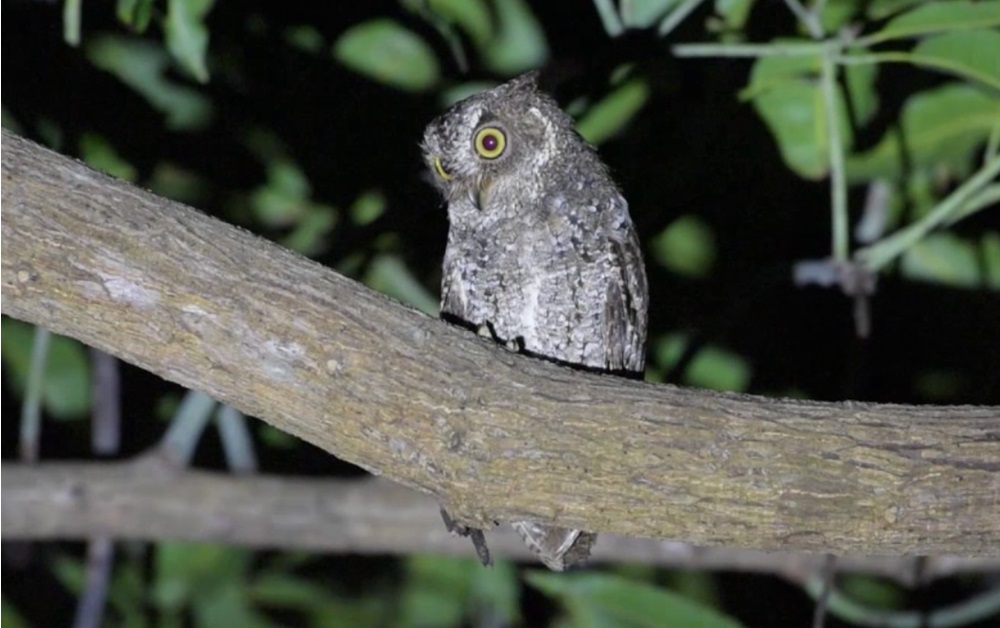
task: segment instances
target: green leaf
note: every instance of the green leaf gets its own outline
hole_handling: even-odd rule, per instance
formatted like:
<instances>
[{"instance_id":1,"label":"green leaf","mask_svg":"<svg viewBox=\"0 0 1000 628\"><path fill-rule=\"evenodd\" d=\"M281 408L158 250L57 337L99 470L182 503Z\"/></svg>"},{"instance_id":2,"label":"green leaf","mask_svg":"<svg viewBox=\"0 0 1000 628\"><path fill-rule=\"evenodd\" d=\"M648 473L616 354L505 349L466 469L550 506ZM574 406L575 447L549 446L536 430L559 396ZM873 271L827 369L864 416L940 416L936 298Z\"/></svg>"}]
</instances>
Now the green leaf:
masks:
<instances>
[{"instance_id":1,"label":"green leaf","mask_svg":"<svg viewBox=\"0 0 1000 628\"><path fill-rule=\"evenodd\" d=\"M963 397L968 398L969 390L969 380L962 372L941 369L924 372L917 377L914 386L920 396L929 401L936 404L961 403ZM898 600L890 599L892 603L879 603L878 599L874 604L865 599L873 592L865 591L853 591L842 585L841 589L853 599L857 599L867 606L898 608ZM884 581L878 580L873 593L879 594L879 587L890 587L891 585ZM899 591L889 591L899 597Z\"/></svg>"},{"instance_id":2,"label":"green leaf","mask_svg":"<svg viewBox=\"0 0 1000 628\"><path fill-rule=\"evenodd\" d=\"M77 594L82 591L86 581L85 571L82 562L78 559L62 554L57 554L50 562L52 573L61 584L72 593Z\"/></svg>"},{"instance_id":3,"label":"green leaf","mask_svg":"<svg viewBox=\"0 0 1000 628\"><path fill-rule=\"evenodd\" d=\"M470 605L479 615L488 614L492 625L514 626L521 624L520 606L519 601L520 587L517 572L513 564L507 561L499 560L489 569L473 568L470 595Z\"/></svg>"},{"instance_id":4,"label":"green leaf","mask_svg":"<svg viewBox=\"0 0 1000 628\"><path fill-rule=\"evenodd\" d=\"M709 345L700 350L693 359L684 374L683 381L689 385L723 391L744 391L748 388L752 374L752 370L744 358L730 351Z\"/></svg>"},{"instance_id":5,"label":"green leaf","mask_svg":"<svg viewBox=\"0 0 1000 628\"><path fill-rule=\"evenodd\" d=\"M991 230L983 235L981 243L981 250L984 272L984 282L986 287L994 291L1000 291L1000 233Z\"/></svg>"},{"instance_id":6,"label":"green leaf","mask_svg":"<svg viewBox=\"0 0 1000 628\"><path fill-rule=\"evenodd\" d=\"M826 32L833 32L842 28L858 15L860 5L869 0L831 0L825 3L821 16L821 25Z\"/></svg>"},{"instance_id":7,"label":"green leaf","mask_svg":"<svg viewBox=\"0 0 1000 628\"><path fill-rule=\"evenodd\" d=\"M755 0L715 0L715 13L722 18L727 29L731 31L737 31L742 30L753 6Z\"/></svg>"},{"instance_id":8,"label":"green leaf","mask_svg":"<svg viewBox=\"0 0 1000 628\"><path fill-rule=\"evenodd\" d=\"M606 34L612 37L618 37L624 32L625 28L620 17L618 7L615 6L614 0L592 0Z\"/></svg>"},{"instance_id":9,"label":"green leaf","mask_svg":"<svg viewBox=\"0 0 1000 628\"><path fill-rule=\"evenodd\" d=\"M931 233L915 244L903 254L900 269L903 276L911 279L943 284L954 287L975 288L982 286L982 281L976 247L970 242L950 232Z\"/></svg>"},{"instance_id":10,"label":"green leaf","mask_svg":"<svg viewBox=\"0 0 1000 628\"><path fill-rule=\"evenodd\" d=\"M197 206L202 202L209 191L208 182L199 174L168 161L162 161L157 163L149 177L144 183L150 190L158 195L189 204Z\"/></svg>"},{"instance_id":11,"label":"green leaf","mask_svg":"<svg viewBox=\"0 0 1000 628\"><path fill-rule=\"evenodd\" d=\"M776 142L786 165L802 177L813 179L821 179L827 174L829 167L828 135L824 109L819 90L815 85L798 83L786 85L780 89L771 90L757 97L754 101L755 108L767 124Z\"/></svg>"},{"instance_id":12,"label":"green leaf","mask_svg":"<svg viewBox=\"0 0 1000 628\"><path fill-rule=\"evenodd\" d=\"M338 597L330 597L326 605L321 609L310 614L310 628L340 628L352 626L380 626L399 625L390 621L393 609L386 603L390 595L386 592L377 590L371 593L364 595L353 594L348 596Z\"/></svg>"},{"instance_id":13,"label":"green leaf","mask_svg":"<svg viewBox=\"0 0 1000 628\"><path fill-rule=\"evenodd\" d=\"M470 587L475 571L483 567L471 559L455 559L435 556L415 555L407 559L407 575L400 602L398 625L405 627L438 627L459 626L467 612Z\"/></svg>"},{"instance_id":14,"label":"green leaf","mask_svg":"<svg viewBox=\"0 0 1000 628\"><path fill-rule=\"evenodd\" d=\"M716 254L715 238L712 229L698 217L693 215L686 215L678 218L654 239L652 244L655 257L664 266L672 271L684 276L695 277L704 277L710 273Z\"/></svg>"},{"instance_id":15,"label":"green leaf","mask_svg":"<svg viewBox=\"0 0 1000 628\"><path fill-rule=\"evenodd\" d=\"M372 260L363 280L365 284L374 289L382 292L414 307L430 315L437 315L439 308L438 302L434 299L423 285L416 279L398 256L392 254L385 253L377 255Z\"/></svg>"},{"instance_id":16,"label":"green leaf","mask_svg":"<svg viewBox=\"0 0 1000 628\"><path fill-rule=\"evenodd\" d=\"M31 626L18 611L14 606L4 599L0 608L0 624L9 628L28 628Z\"/></svg>"},{"instance_id":17,"label":"green leaf","mask_svg":"<svg viewBox=\"0 0 1000 628\"><path fill-rule=\"evenodd\" d=\"M116 14L119 21L129 27L136 32L141 33L145 31L151 19L154 0L117 0L116 5Z\"/></svg>"},{"instance_id":18,"label":"green leaf","mask_svg":"<svg viewBox=\"0 0 1000 628\"><path fill-rule=\"evenodd\" d=\"M672 590L690 600L711 608L720 607L721 603L718 581L714 573L703 571L688 571L682 570L671 573L668 578L667 583Z\"/></svg>"},{"instance_id":19,"label":"green leaf","mask_svg":"<svg viewBox=\"0 0 1000 628\"><path fill-rule=\"evenodd\" d=\"M2 128L19 135L26 135L22 127L13 114L4 107L0 107L0 125Z\"/></svg>"},{"instance_id":20,"label":"green leaf","mask_svg":"<svg viewBox=\"0 0 1000 628\"><path fill-rule=\"evenodd\" d=\"M489 6L482 0L408 0L408 4L426 4L430 11L449 22L457 25L468 34L475 46L480 49L490 46L494 36L493 24Z\"/></svg>"},{"instance_id":21,"label":"green leaf","mask_svg":"<svg viewBox=\"0 0 1000 628\"><path fill-rule=\"evenodd\" d=\"M868 18L874 21L882 20L892 15L899 13L916 5L926 3L928 0L872 0L866 9L866 14Z\"/></svg>"},{"instance_id":22,"label":"green leaf","mask_svg":"<svg viewBox=\"0 0 1000 628\"><path fill-rule=\"evenodd\" d=\"M618 134L627 125L649 98L649 87L643 78L635 78L618 87L589 109L577 124L577 131L590 143L598 145Z\"/></svg>"},{"instance_id":23,"label":"green leaf","mask_svg":"<svg viewBox=\"0 0 1000 628\"><path fill-rule=\"evenodd\" d=\"M1000 31L983 29L970 31L947 33L930 37L920 42L912 51L912 57L916 63L929 65L967 79L978 81L1000 90Z\"/></svg>"},{"instance_id":24,"label":"green leaf","mask_svg":"<svg viewBox=\"0 0 1000 628\"><path fill-rule=\"evenodd\" d=\"M274 624L266 616L254 609L245 583L241 581L220 580L214 587L211 595L199 595L192 602L192 613L195 619L195 625L203 627L236 626L243 628L272 628Z\"/></svg>"},{"instance_id":25,"label":"green leaf","mask_svg":"<svg viewBox=\"0 0 1000 628\"><path fill-rule=\"evenodd\" d=\"M164 28L167 47L171 54L185 71L201 83L207 83L209 75L205 59L209 40L209 32L204 20L214 4L214 0L168 0L168 8Z\"/></svg>"},{"instance_id":26,"label":"green leaf","mask_svg":"<svg viewBox=\"0 0 1000 628\"><path fill-rule=\"evenodd\" d=\"M62 20L63 18L63 36L64 40L68 45L76 47L80 42L80 28L82 0L64 0Z\"/></svg>"},{"instance_id":27,"label":"green leaf","mask_svg":"<svg viewBox=\"0 0 1000 628\"><path fill-rule=\"evenodd\" d=\"M313 581L296 576L278 572L260 574L253 583L250 589L251 596L260 603L276 607L303 611L320 609L325 606L331 594L328 588Z\"/></svg>"},{"instance_id":28,"label":"green leaf","mask_svg":"<svg viewBox=\"0 0 1000 628\"><path fill-rule=\"evenodd\" d=\"M291 233L279 240L282 245L307 256L314 256L324 252L327 247L328 235L337 224L339 215L336 208L324 204L308 203L303 214L295 228Z\"/></svg>"},{"instance_id":29,"label":"green leaf","mask_svg":"<svg viewBox=\"0 0 1000 628\"><path fill-rule=\"evenodd\" d=\"M643 583L630 581L615 575L596 573L576 573L558 574L536 571L524 575L528 583L545 594L560 601L568 613L574 626L612 626L637 627L683 626L709 628L731 628L739 625L736 621L713 609L705 607L672 592Z\"/></svg>"},{"instance_id":30,"label":"green leaf","mask_svg":"<svg viewBox=\"0 0 1000 628\"><path fill-rule=\"evenodd\" d=\"M893 19L880 31L868 37L873 42L879 42L891 39L912 37L925 34L950 31L987 28L1000 25L1000 0L980 1L965 1L947 0L922 4Z\"/></svg>"},{"instance_id":31,"label":"green leaf","mask_svg":"<svg viewBox=\"0 0 1000 628\"><path fill-rule=\"evenodd\" d=\"M91 404L90 364L84 347L78 341L62 336L52 335L49 343L42 395L43 408L54 419L74 419L83 417L89 412ZM23 395L29 371L34 337L34 326L5 317L0 324L2 331L2 361L11 377L11 382L19 395Z\"/></svg>"},{"instance_id":32,"label":"green leaf","mask_svg":"<svg viewBox=\"0 0 1000 628\"><path fill-rule=\"evenodd\" d=\"M419 91L432 88L439 78L438 63L433 51L418 35L390 19L379 18L354 26L343 33L334 45L333 52L338 61L351 69L379 82L408 91Z\"/></svg>"},{"instance_id":33,"label":"green leaf","mask_svg":"<svg viewBox=\"0 0 1000 628\"><path fill-rule=\"evenodd\" d=\"M36 131L43 144L51 149L59 151L63 147L64 133L63 128L56 122L46 117L40 117L36 123Z\"/></svg>"},{"instance_id":34,"label":"green leaf","mask_svg":"<svg viewBox=\"0 0 1000 628\"><path fill-rule=\"evenodd\" d=\"M863 126L870 122L878 111L879 103L879 95L875 84L878 73L878 66L874 64L858 64L843 66L843 74L848 96L858 125ZM848 58L855 55L849 53Z\"/></svg>"},{"instance_id":35,"label":"green leaf","mask_svg":"<svg viewBox=\"0 0 1000 628\"><path fill-rule=\"evenodd\" d=\"M157 44L143 40L116 36L103 36L90 41L86 47L86 53L91 62L98 67L113 74L143 97L156 109L166 115L166 126L172 130L195 130L203 127L208 123L211 113L211 103L200 93L166 79L164 75L169 65L169 59L165 51Z\"/></svg>"},{"instance_id":36,"label":"green leaf","mask_svg":"<svg viewBox=\"0 0 1000 628\"><path fill-rule=\"evenodd\" d=\"M260 424L257 434L261 441L268 446L280 449L291 449L298 445L300 441L286 432L265 424Z\"/></svg>"},{"instance_id":37,"label":"green leaf","mask_svg":"<svg viewBox=\"0 0 1000 628\"><path fill-rule=\"evenodd\" d=\"M447 87L442 90L440 96L441 107L446 108L466 98L496 86L497 83L481 81L470 82L462 83Z\"/></svg>"},{"instance_id":38,"label":"green leaf","mask_svg":"<svg viewBox=\"0 0 1000 628\"><path fill-rule=\"evenodd\" d=\"M356 225L365 226L375 222L384 212L387 204L387 200L384 194L378 190L369 190L358 196L352 204L348 211L352 220Z\"/></svg>"},{"instance_id":39,"label":"green leaf","mask_svg":"<svg viewBox=\"0 0 1000 628\"><path fill-rule=\"evenodd\" d=\"M138 175L137 169L130 163L121 157L110 143L102 135L88 132L83 134L80 140L80 157L90 166L111 175L127 181L135 181Z\"/></svg>"},{"instance_id":40,"label":"green leaf","mask_svg":"<svg viewBox=\"0 0 1000 628\"><path fill-rule=\"evenodd\" d=\"M845 574L838 585L842 592L867 607L873 609L897 609L902 607L905 601L905 595L898 585L888 581L870 576L855 574Z\"/></svg>"},{"instance_id":41,"label":"green leaf","mask_svg":"<svg viewBox=\"0 0 1000 628\"><path fill-rule=\"evenodd\" d=\"M494 6L496 17L496 36L490 45L480 51L484 58L484 62L489 69L504 76L511 76L540 66L548 59L548 48L543 30L531 10L530 6L523 0L495 0Z\"/></svg>"},{"instance_id":42,"label":"green leaf","mask_svg":"<svg viewBox=\"0 0 1000 628\"><path fill-rule=\"evenodd\" d=\"M284 37L287 42L299 50L313 54L319 53L323 49L325 42L322 34L314 27L310 25L288 26L284 32Z\"/></svg>"},{"instance_id":43,"label":"green leaf","mask_svg":"<svg viewBox=\"0 0 1000 628\"><path fill-rule=\"evenodd\" d=\"M267 165L267 179L264 185L254 190L251 199L251 205L257 218L266 225L272 227L288 226L296 223L306 214L311 188L309 181L298 165L290 160L282 158L276 158Z\"/></svg>"},{"instance_id":44,"label":"green leaf","mask_svg":"<svg viewBox=\"0 0 1000 628\"><path fill-rule=\"evenodd\" d=\"M685 0L620 0L620 15L625 26L632 28L649 28L655 24L673 8Z\"/></svg>"},{"instance_id":45,"label":"green leaf","mask_svg":"<svg viewBox=\"0 0 1000 628\"><path fill-rule=\"evenodd\" d=\"M755 108L769 128L788 167L804 178L817 179L823 178L829 170L829 132L819 77L821 62L819 56L764 56L754 63L750 83L741 94L741 98L752 98ZM842 89L838 84L835 88L836 116L844 149L850 148L853 140ZM861 87L859 94L863 99L863 90L874 78L860 71L854 75L853 83Z\"/></svg>"},{"instance_id":46,"label":"green leaf","mask_svg":"<svg viewBox=\"0 0 1000 628\"><path fill-rule=\"evenodd\" d=\"M865 181L876 178L899 179L904 163L912 171L938 171L942 169L960 175L968 172L977 149L985 143L993 126L1000 117L1000 97L969 85L952 83L912 95L903 106L900 116L900 125L905 142L906 156L902 156L900 131L891 128L873 149L863 154L848 156L846 164L848 179L853 182Z\"/></svg>"},{"instance_id":47,"label":"green leaf","mask_svg":"<svg viewBox=\"0 0 1000 628\"><path fill-rule=\"evenodd\" d=\"M744 358L732 352L717 346L709 344L700 348L690 361L682 376L682 382L693 386L717 390L734 391L745 391L750 383L752 369ZM673 369L686 353L690 342L686 335L674 332L661 338L654 344L654 353L658 366L664 369Z\"/></svg>"},{"instance_id":48,"label":"green leaf","mask_svg":"<svg viewBox=\"0 0 1000 628\"><path fill-rule=\"evenodd\" d=\"M162 610L178 610L200 598L210 598L219 594L226 587L233 583L245 581L251 557L249 550L207 543L176 542L170 541L157 544L154 562L155 581L152 592L154 604Z\"/></svg>"}]
</instances>

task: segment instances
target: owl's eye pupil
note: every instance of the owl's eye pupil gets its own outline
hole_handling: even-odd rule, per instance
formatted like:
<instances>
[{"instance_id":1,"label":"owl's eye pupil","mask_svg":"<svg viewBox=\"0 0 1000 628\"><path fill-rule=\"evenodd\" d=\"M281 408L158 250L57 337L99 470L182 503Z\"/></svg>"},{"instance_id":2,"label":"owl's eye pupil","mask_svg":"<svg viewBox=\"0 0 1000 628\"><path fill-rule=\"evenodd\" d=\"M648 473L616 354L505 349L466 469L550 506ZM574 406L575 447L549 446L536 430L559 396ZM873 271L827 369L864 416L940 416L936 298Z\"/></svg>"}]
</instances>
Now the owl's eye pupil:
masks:
<instances>
[{"instance_id":1,"label":"owl's eye pupil","mask_svg":"<svg viewBox=\"0 0 1000 628\"><path fill-rule=\"evenodd\" d=\"M496 127L486 127L478 131L475 135L473 144L476 152L480 157L491 160L500 157L504 152L506 145L506 137L503 131Z\"/></svg>"}]
</instances>

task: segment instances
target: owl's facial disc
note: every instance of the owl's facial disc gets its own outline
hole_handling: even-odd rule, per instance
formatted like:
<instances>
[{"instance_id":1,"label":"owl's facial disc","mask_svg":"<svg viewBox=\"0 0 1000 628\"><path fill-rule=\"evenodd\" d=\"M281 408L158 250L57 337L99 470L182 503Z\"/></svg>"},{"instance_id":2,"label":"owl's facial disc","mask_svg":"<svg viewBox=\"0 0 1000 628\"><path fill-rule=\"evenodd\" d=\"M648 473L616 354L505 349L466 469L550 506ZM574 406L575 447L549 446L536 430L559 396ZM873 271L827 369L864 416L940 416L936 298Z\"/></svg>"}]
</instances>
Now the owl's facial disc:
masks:
<instances>
[{"instance_id":1,"label":"owl's facial disc","mask_svg":"<svg viewBox=\"0 0 1000 628\"><path fill-rule=\"evenodd\" d=\"M486 96L474 96L453 106L450 110L432 122L425 131L422 147L426 165L433 175L435 185L450 202L464 201L479 209L487 207L497 177L509 171L512 162L521 152L517 134L512 134L503 117L505 113L502 107L498 110Z\"/></svg>"}]
</instances>

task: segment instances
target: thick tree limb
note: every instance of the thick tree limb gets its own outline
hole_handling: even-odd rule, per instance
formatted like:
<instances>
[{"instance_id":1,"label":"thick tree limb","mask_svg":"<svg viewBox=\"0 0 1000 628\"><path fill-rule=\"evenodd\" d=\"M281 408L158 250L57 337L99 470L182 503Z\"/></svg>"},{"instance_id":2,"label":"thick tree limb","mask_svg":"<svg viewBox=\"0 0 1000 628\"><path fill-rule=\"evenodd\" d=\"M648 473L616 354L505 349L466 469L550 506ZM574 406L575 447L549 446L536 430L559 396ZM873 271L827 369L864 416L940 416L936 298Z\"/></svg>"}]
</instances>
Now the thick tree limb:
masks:
<instances>
[{"instance_id":1,"label":"thick tree limb","mask_svg":"<svg viewBox=\"0 0 1000 628\"><path fill-rule=\"evenodd\" d=\"M426 552L474 557L472 544L455 540L441 523L438 506L432 498L383 479L335 480L219 474L170 468L161 457L148 456L130 463L50 463L39 465L3 464L2 531L4 540L85 539L97 534L114 538L145 540L177 539L233 543L254 547L269 547L372 554L406 554ZM772 573L802 583L821 571L827 555L693 547L688 544L605 534L595 548L592 561L628 561L680 568ZM929 558L843 557L837 561L837 571L883 576L910 586L957 574L1000 572L1000 559L937 556ZM527 547L510 527L502 526L490 536L490 547L495 556L516 559L533 558Z\"/></svg>"},{"instance_id":2,"label":"thick tree limb","mask_svg":"<svg viewBox=\"0 0 1000 628\"><path fill-rule=\"evenodd\" d=\"M987 407L925 407L779 400L658 386L581 373L512 354L470 334L403 307L289 251L185 207L110 178L5 132L3 137L2 312L76 338L176 382L200 390L367 469L437 496L451 513L470 523L523 519L554 522L564 526L712 545L857 554L1000 556L1000 409Z\"/></svg>"}]
</instances>

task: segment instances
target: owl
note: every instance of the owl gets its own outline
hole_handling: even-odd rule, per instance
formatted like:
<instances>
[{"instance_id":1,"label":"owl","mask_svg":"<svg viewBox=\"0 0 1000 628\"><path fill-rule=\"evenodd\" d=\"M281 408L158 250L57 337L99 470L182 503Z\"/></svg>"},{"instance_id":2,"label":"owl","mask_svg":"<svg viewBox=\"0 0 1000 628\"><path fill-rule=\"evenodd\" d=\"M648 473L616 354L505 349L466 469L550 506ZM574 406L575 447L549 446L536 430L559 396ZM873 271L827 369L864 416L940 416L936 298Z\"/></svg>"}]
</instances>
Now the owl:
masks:
<instances>
[{"instance_id":1,"label":"owl","mask_svg":"<svg viewBox=\"0 0 1000 628\"><path fill-rule=\"evenodd\" d=\"M422 143L423 158L447 206L449 229L443 265L440 309L442 317L488 333L497 341L531 355L587 370L641 378L644 367L647 324L648 288L640 246L626 202L594 149L575 132L573 119L537 87L536 73L519 77L457 103L427 126ZM597 534L525 521L511 524L546 566L559 571L587 559Z\"/></svg>"}]
</instances>

